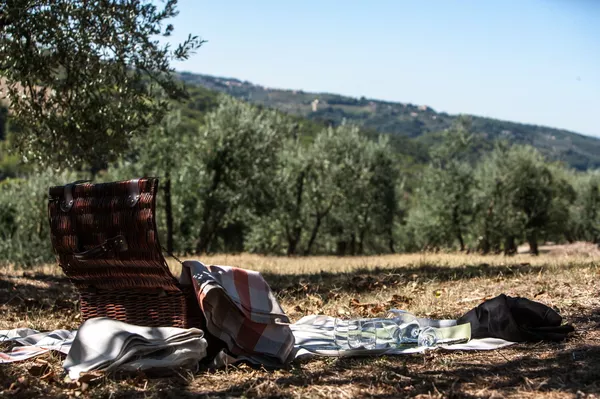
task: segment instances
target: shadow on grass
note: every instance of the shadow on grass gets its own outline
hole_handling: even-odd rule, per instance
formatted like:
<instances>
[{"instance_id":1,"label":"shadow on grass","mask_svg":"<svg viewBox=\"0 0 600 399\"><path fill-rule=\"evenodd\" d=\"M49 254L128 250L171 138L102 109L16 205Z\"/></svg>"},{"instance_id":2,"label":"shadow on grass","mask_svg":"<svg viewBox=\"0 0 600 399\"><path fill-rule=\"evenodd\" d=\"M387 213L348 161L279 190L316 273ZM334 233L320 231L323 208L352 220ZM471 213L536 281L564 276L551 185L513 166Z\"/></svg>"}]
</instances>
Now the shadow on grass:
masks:
<instances>
[{"instance_id":1,"label":"shadow on grass","mask_svg":"<svg viewBox=\"0 0 600 399\"><path fill-rule=\"evenodd\" d=\"M69 280L65 277L58 277L31 273L27 273L23 276L0 276L0 315L7 321L5 316L12 313L15 317L24 316L29 312L34 311L48 312L48 316L65 312L73 312L77 311L77 304L78 296Z\"/></svg>"},{"instance_id":2,"label":"shadow on grass","mask_svg":"<svg viewBox=\"0 0 600 399\"><path fill-rule=\"evenodd\" d=\"M341 396L345 392L351 395L357 390L367 391L366 396L378 398L413 397L420 394L452 398L469 398L489 396L494 392L502 397L527 392L547 393L554 391L575 394L580 391L587 393L600 393L600 346L580 346L576 348L567 349L564 344L544 344L523 344L515 348L503 350L502 360L498 361L499 353L489 352L451 354L446 352L379 358L334 360L328 366L316 371L304 371L304 363L293 368L289 376L274 378L270 375L263 375L225 389L193 392L193 387L187 392L180 392L178 396L235 397L239 396L260 397L284 397L314 395L320 392L339 392L331 396Z\"/></svg>"},{"instance_id":3,"label":"shadow on grass","mask_svg":"<svg viewBox=\"0 0 600 399\"><path fill-rule=\"evenodd\" d=\"M350 272L338 272L332 273L323 271L319 273L307 274L279 274L266 272L262 274L273 290L280 296L302 297L307 294L325 294L335 291L350 293L357 293L368 292L383 286L392 287L405 284L414 281L424 282L431 281L441 282L467 280L477 278L489 278L513 276L529 274L536 274L546 270L546 266L533 266L527 263L498 266L483 263L475 265L467 265L459 267L452 267L440 265L425 265L391 268L356 269ZM587 267L583 265L566 264L564 269Z\"/></svg>"},{"instance_id":4,"label":"shadow on grass","mask_svg":"<svg viewBox=\"0 0 600 399\"><path fill-rule=\"evenodd\" d=\"M367 292L384 286L393 287L411 281L444 281L461 280L484 277L506 276L540 272L544 267L523 264L504 266L492 266L484 264L459 267L447 267L436 265L428 265L394 268L357 269L351 272L304 274L287 274L263 273L264 277L274 291L280 296L303 297L307 294L326 294L333 291L353 293ZM65 276L51 276L33 273L26 273L22 276L0 276L0 312L12 311L16 313L24 313L33 310L53 312L62 312L66 310L76 311L78 295L70 282Z\"/></svg>"},{"instance_id":5,"label":"shadow on grass","mask_svg":"<svg viewBox=\"0 0 600 399\"><path fill-rule=\"evenodd\" d=\"M209 378L205 383L201 375L197 379L167 378L151 381L146 387L145 378L105 382L89 391L90 397L133 398L151 397L164 398L205 397L218 398L241 397L286 397L327 396L331 397L366 396L377 398L413 397L423 394L429 397L462 398L538 395L561 393L587 397L577 393L600 394L600 346L568 343L541 343L537 344L525 344L496 351L466 352L450 352L436 351L431 353L389 357L354 359L334 359L318 362L316 367L310 360L295 363L286 371L273 373L248 369L229 372L221 375L218 382ZM40 386L32 383L18 383L19 369L8 372L6 368L0 367L0 391L16 383L16 390L11 390L11 394L18 398L32 397L39 393ZM56 397L71 393L64 383L58 382L44 387L44 393Z\"/></svg>"},{"instance_id":6,"label":"shadow on grass","mask_svg":"<svg viewBox=\"0 0 600 399\"><path fill-rule=\"evenodd\" d=\"M592 309L588 311L575 313L569 317L569 322L573 323L579 330L584 331L584 330L591 331L596 331L600 332L600 309L599 308L595 309Z\"/></svg>"},{"instance_id":7,"label":"shadow on grass","mask_svg":"<svg viewBox=\"0 0 600 399\"><path fill-rule=\"evenodd\" d=\"M526 263L497 266L482 263L457 267L427 264L413 266L390 268L360 268L347 272L331 272L288 274L282 274L263 272L263 276L275 293L280 297L303 297L308 294L328 294L332 292L349 293L360 293L372 291L385 286L391 288L415 281L421 282L439 282L458 281L479 278L497 278L541 273L548 267ZM30 308L62 310L73 307L77 299L77 295L68 278L29 273L23 277L0 276L0 306L7 305L19 312ZM586 265L566 264L563 269L575 269L588 267Z\"/></svg>"}]
</instances>

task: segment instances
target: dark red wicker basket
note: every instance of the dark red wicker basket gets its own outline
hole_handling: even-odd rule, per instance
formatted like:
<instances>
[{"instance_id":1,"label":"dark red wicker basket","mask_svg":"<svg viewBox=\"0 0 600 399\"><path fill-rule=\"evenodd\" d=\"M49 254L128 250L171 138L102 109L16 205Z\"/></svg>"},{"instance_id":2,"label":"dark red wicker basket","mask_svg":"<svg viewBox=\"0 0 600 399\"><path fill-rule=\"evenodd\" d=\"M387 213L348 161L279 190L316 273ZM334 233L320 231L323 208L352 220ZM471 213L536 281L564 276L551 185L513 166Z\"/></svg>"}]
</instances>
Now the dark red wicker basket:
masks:
<instances>
[{"instance_id":1,"label":"dark red wicker basket","mask_svg":"<svg viewBox=\"0 0 600 399\"><path fill-rule=\"evenodd\" d=\"M104 316L137 325L187 327L200 323L198 305L189 299L194 294L183 289L169 270L161 249L156 228L155 209L158 182L157 178L143 178L133 180L99 184L79 183L50 187L49 192L49 218L51 229L51 240L59 264L80 293L80 306L83 319Z\"/></svg>"}]
</instances>

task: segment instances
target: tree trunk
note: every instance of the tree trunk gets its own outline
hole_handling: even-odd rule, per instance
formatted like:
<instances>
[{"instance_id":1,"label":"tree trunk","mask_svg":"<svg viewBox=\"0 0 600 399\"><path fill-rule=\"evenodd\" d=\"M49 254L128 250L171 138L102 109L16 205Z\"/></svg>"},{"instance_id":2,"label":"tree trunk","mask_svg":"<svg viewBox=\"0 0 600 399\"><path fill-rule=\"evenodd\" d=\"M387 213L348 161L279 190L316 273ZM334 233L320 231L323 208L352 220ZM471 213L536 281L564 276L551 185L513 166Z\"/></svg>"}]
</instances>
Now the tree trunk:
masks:
<instances>
[{"instance_id":1,"label":"tree trunk","mask_svg":"<svg viewBox=\"0 0 600 399\"><path fill-rule=\"evenodd\" d=\"M350 244L350 254L351 256L355 256L356 254L356 236L353 232L351 235Z\"/></svg>"},{"instance_id":2,"label":"tree trunk","mask_svg":"<svg viewBox=\"0 0 600 399\"><path fill-rule=\"evenodd\" d=\"M215 202L211 196L217 189L220 184L223 171L223 167L221 164L215 171L212 181L211 186L208 191L207 196L203 208L202 225L200 229L199 238L197 242L196 249L196 254L206 253L208 249L210 242L212 239L220 221L215 217L216 220L211 222L212 213L214 212Z\"/></svg>"},{"instance_id":3,"label":"tree trunk","mask_svg":"<svg viewBox=\"0 0 600 399\"><path fill-rule=\"evenodd\" d=\"M457 238L459 242L460 247L460 251L464 251L465 250L465 246L463 237L461 232L460 229L458 229L456 235L457 233Z\"/></svg>"},{"instance_id":4,"label":"tree trunk","mask_svg":"<svg viewBox=\"0 0 600 399\"><path fill-rule=\"evenodd\" d=\"M295 238L288 237L288 241L287 256L292 256L296 254L298 240L294 239Z\"/></svg>"},{"instance_id":5,"label":"tree trunk","mask_svg":"<svg viewBox=\"0 0 600 399\"><path fill-rule=\"evenodd\" d=\"M317 211L315 216L316 220L315 224L311 233L310 239L306 249L304 253L306 255L310 254L313 245L315 241L321 224L323 219L328 215L332 208L334 204L333 199L328 205L325 210L321 211L322 212Z\"/></svg>"},{"instance_id":6,"label":"tree trunk","mask_svg":"<svg viewBox=\"0 0 600 399\"><path fill-rule=\"evenodd\" d=\"M314 227L313 227L309 241L306 249L304 253L304 255L308 255L311 253L312 247L315 241L322 221L322 217L319 215L317 215Z\"/></svg>"},{"instance_id":7,"label":"tree trunk","mask_svg":"<svg viewBox=\"0 0 600 399\"><path fill-rule=\"evenodd\" d=\"M300 219L302 203L302 197L306 172L304 169L299 175L296 181L296 201L294 213L294 219ZM302 231L302 226L294 227L291 234L288 233L288 244L287 255L290 256L296 254L298 243L300 242Z\"/></svg>"},{"instance_id":8,"label":"tree trunk","mask_svg":"<svg viewBox=\"0 0 600 399\"><path fill-rule=\"evenodd\" d=\"M200 230L199 239L197 243L196 250L196 254L203 254L208 253L211 244L214 238L215 237L221 221L221 215L218 215L213 218L208 217L205 221L203 217L203 222L202 226Z\"/></svg>"},{"instance_id":9,"label":"tree trunk","mask_svg":"<svg viewBox=\"0 0 600 399\"><path fill-rule=\"evenodd\" d=\"M366 232L364 229L359 235L358 246L358 253L359 255L363 255L364 253L364 243Z\"/></svg>"},{"instance_id":10,"label":"tree trunk","mask_svg":"<svg viewBox=\"0 0 600 399\"><path fill-rule=\"evenodd\" d=\"M391 254L396 253L395 246L395 242L393 232L393 228L391 225L388 229L387 233L388 237L388 247Z\"/></svg>"},{"instance_id":11,"label":"tree trunk","mask_svg":"<svg viewBox=\"0 0 600 399\"><path fill-rule=\"evenodd\" d=\"M489 241L486 236L480 241L479 248L480 252L485 255L486 253L487 255L490 251L490 246Z\"/></svg>"},{"instance_id":12,"label":"tree trunk","mask_svg":"<svg viewBox=\"0 0 600 399\"><path fill-rule=\"evenodd\" d=\"M209 221L210 207L206 206L203 210L202 224L200 229L199 236L196 246L196 254L200 254L205 253L208 247L208 238L210 234ZM206 201L206 205L208 205L209 201Z\"/></svg>"},{"instance_id":13,"label":"tree trunk","mask_svg":"<svg viewBox=\"0 0 600 399\"><path fill-rule=\"evenodd\" d=\"M527 240L529 244L530 249L530 253L537 256L539 253L537 237L537 232L533 231L529 236L528 234Z\"/></svg>"},{"instance_id":14,"label":"tree trunk","mask_svg":"<svg viewBox=\"0 0 600 399\"><path fill-rule=\"evenodd\" d=\"M505 238L504 253L506 255L513 255L517 252L517 248L515 242L515 238L514 236L510 236Z\"/></svg>"},{"instance_id":15,"label":"tree trunk","mask_svg":"<svg viewBox=\"0 0 600 399\"><path fill-rule=\"evenodd\" d=\"M388 247L390 251L390 253L394 254L396 253L395 248L395 242L393 238L390 238L388 242Z\"/></svg>"},{"instance_id":16,"label":"tree trunk","mask_svg":"<svg viewBox=\"0 0 600 399\"><path fill-rule=\"evenodd\" d=\"M337 241L336 246L336 255L339 256L344 256L346 253L347 242L345 241Z\"/></svg>"},{"instance_id":17,"label":"tree trunk","mask_svg":"<svg viewBox=\"0 0 600 399\"><path fill-rule=\"evenodd\" d=\"M174 246L173 237L173 216L172 207L171 184L170 174L171 173L167 172L163 188L165 197L165 211L166 219L167 235L167 239L166 248L168 253L173 253Z\"/></svg>"},{"instance_id":18,"label":"tree trunk","mask_svg":"<svg viewBox=\"0 0 600 399\"><path fill-rule=\"evenodd\" d=\"M202 254L207 252L208 247L209 243L209 239L208 238L210 235L208 224L208 221L203 220L203 223L200 229L199 238L196 247L196 254Z\"/></svg>"},{"instance_id":19,"label":"tree trunk","mask_svg":"<svg viewBox=\"0 0 600 399\"><path fill-rule=\"evenodd\" d=\"M497 254L501 254L502 252L502 248L501 241L498 239L496 239L490 243L491 251L492 253Z\"/></svg>"},{"instance_id":20,"label":"tree trunk","mask_svg":"<svg viewBox=\"0 0 600 399\"><path fill-rule=\"evenodd\" d=\"M487 210L484 222L484 231L482 240L480 243L480 251L484 254L488 254L491 250L492 246L490 242L490 221L493 216L494 207L495 201L491 200L490 204Z\"/></svg>"},{"instance_id":21,"label":"tree trunk","mask_svg":"<svg viewBox=\"0 0 600 399\"><path fill-rule=\"evenodd\" d=\"M288 243L287 254L289 256L294 256L297 252L298 245L301 239L302 227L297 227L293 228L291 232L290 232L288 227L286 227L286 235Z\"/></svg>"},{"instance_id":22,"label":"tree trunk","mask_svg":"<svg viewBox=\"0 0 600 399\"><path fill-rule=\"evenodd\" d=\"M460 247L460 251L464 251L465 247L464 241L463 239L459 221L460 219L458 210L455 206L452 212L452 220L454 225L456 237L458 239Z\"/></svg>"}]
</instances>

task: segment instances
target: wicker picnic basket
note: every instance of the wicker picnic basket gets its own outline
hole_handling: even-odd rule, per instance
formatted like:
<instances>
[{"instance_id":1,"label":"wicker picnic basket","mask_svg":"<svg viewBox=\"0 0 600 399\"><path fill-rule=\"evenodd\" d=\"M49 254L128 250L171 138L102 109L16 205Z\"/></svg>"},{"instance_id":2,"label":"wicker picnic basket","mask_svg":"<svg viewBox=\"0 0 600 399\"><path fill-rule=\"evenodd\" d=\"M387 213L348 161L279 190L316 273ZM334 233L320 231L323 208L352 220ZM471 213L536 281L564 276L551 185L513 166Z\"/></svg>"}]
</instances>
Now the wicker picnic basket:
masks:
<instances>
[{"instance_id":1,"label":"wicker picnic basket","mask_svg":"<svg viewBox=\"0 0 600 399\"><path fill-rule=\"evenodd\" d=\"M77 182L63 186L57 186L49 188L49 220L51 228L51 242L60 266L79 292L81 313L84 320L95 317L108 317L136 325L155 326L191 327L201 324L201 313L191 288L183 288L171 273L163 256L156 227L155 210L158 182L157 178L142 178L133 180L98 184Z\"/></svg>"}]
</instances>

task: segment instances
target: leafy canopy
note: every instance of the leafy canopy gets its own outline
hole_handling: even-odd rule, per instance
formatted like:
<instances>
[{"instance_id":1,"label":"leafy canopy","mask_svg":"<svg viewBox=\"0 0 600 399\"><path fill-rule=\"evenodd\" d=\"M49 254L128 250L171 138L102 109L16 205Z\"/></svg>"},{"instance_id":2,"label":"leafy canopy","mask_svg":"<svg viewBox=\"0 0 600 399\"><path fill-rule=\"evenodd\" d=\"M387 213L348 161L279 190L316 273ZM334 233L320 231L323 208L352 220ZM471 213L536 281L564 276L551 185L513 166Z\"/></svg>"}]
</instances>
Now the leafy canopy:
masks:
<instances>
[{"instance_id":1,"label":"leafy canopy","mask_svg":"<svg viewBox=\"0 0 600 399\"><path fill-rule=\"evenodd\" d=\"M0 95L8 104L12 122L17 128L13 138L15 147L26 160L58 167L70 167L114 160L127 149L130 138L143 132L162 119L168 110L168 99L182 99L186 93L177 82L169 62L185 59L203 43L195 36L190 36L176 48L160 43L159 36L170 36L174 27L165 21L177 15L177 0L163 0L159 3L151 0L3 0L0 9Z\"/></svg>"}]
</instances>

